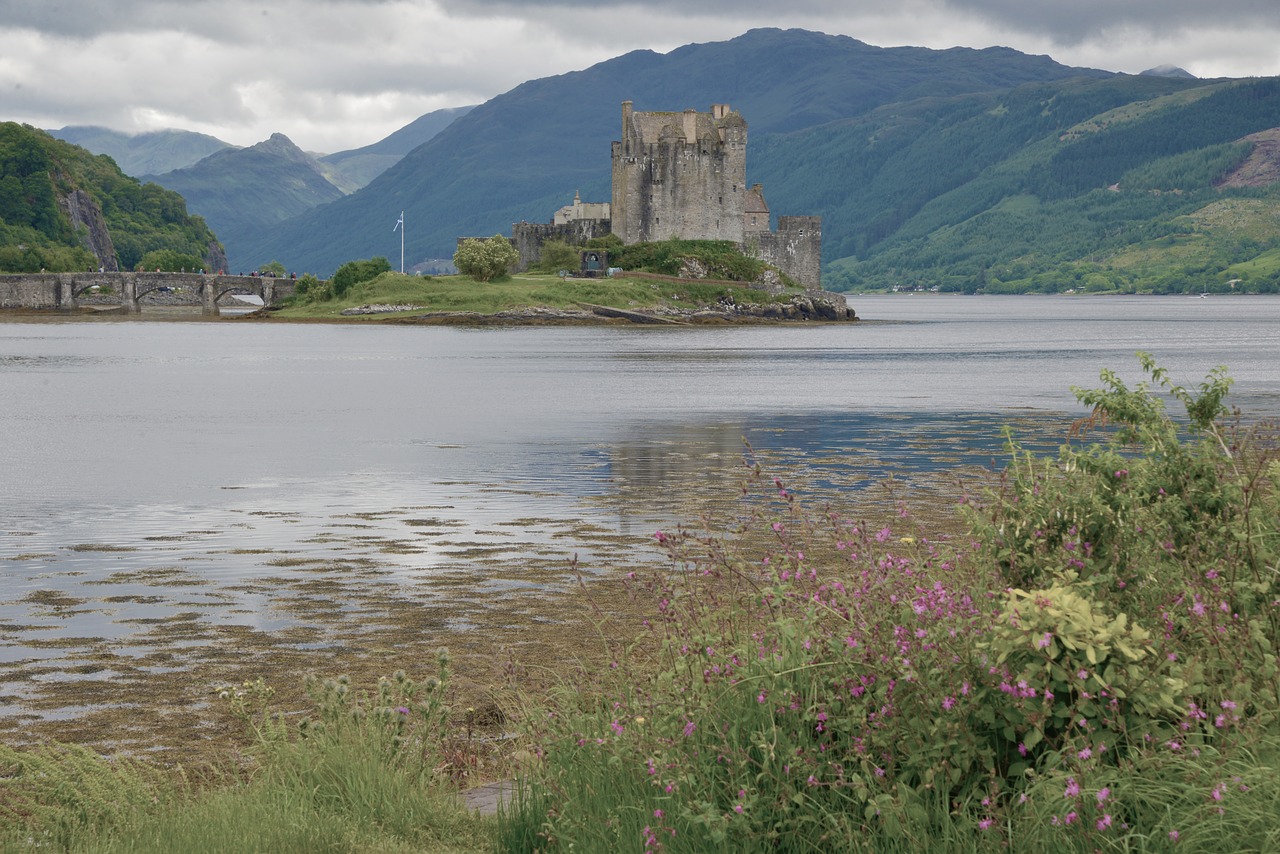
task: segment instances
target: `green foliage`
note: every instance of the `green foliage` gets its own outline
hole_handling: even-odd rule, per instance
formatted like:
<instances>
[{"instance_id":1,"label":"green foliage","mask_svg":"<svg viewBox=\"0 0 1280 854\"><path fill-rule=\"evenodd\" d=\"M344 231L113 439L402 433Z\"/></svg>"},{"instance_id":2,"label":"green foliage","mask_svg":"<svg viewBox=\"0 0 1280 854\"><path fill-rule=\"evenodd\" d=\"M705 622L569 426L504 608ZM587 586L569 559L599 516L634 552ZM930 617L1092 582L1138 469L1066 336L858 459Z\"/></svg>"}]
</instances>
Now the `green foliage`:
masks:
<instances>
[{"instance_id":1,"label":"green foliage","mask_svg":"<svg viewBox=\"0 0 1280 854\"><path fill-rule=\"evenodd\" d=\"M346 294L352 287L375 278L383 273L392 270L387 258L379 256L371 259L352 261L343 264L329 281L329 287L333 296L339 298Z\"/></svg>"},{"instance_id":2,"label":"green foliage","mask_svg":"<svg viewBox=\"0 0 1280 854\"><path fill-rule=\"evenodd\" d=\"M580 265L580 258L578 249L562 241L551 240L543 244L539 261L535 267L539 272L555 273L561 270L577 271Z\"/></svg>"},{"instance_id":3,"label":"green foliage","mask_svg":"<svg viewBox=\"0 0 1280 854\"><path fill-rule=\"evenodd\" d=\"M437 676L417 684L402 673L380 680L374 692L356 691L345 678L307 682L316 710L294 726L273 705L273 690L260 680L219 692L250 733L256 766L208 779L214 786L196 791L182 777L123 758L106 760L82 748L55 745L18 751L0 745L0 849L7 851L38 849L85 852L178 851L189 852L271 852L424 850L473 854L483 849L486 834L479 820L464 813L449 778L450 768L440 747L452 744L444 699L447 659L441 654Z\"/></svg>"},{"instance_id":4,"label":"green foliage","mask_svg":"<svg viewBox=\"0 0 1280 854\"><path fill-rule=\"evenodd\" d=\"M591 238L585 244L587 248L594 248L611 250L619 248L624 245L622 239L615 234L611 232L609 234Z\"/></svg>"},{"instance_id":5,"label":"green foliage","mask_svg":"<svg viewBox=\"0 0 1280 854\"><path fill-rule=\"evenodd\" d=\"M308 273L297 279L294 286L294 301L310 302L328 298L332 295L328 290L327 284L318 279L315 275Z\"/></svg>"},{"instance_id":6,"label":"green foliage","mask_svg":"<svg viewBox=\"0 0 1280 854\"><path fill-rule=\"evenodd\" d=\"M84 839L108 833L134 820L154 804L174 801L173 784L147 765L125 759L109 762L84 747L57 744L31 747L20 751L0 743L0 846L13 851L18 844L28 848L54 847L58 850L78 850Z\"/></svg>"},{"instance_id":7,"label":"green foliage","mask_svg":"<svg viewBox=\"0 0 1280 854\"><path fill-rule=\"evenodd\" d=\"M615 653L618 668L566 691L552 712L530 722L546 759L525 781L526 792L500 826L508 850L613 850L628 848L671 851L1160 850L1182 838L1213 848L1229 829L1232 846L1262 850L1278 841L1280 785L1269 768L1280 746L1276 564L1280 542L1280 465L1273 441L1231 434L1221 420L1229 379L1215 370L1197 392L1173 386L1148 357L1142 359L1153 384L1130 389L1108 372L1104 388L1077 394L1117 428L1099 446L1064 448L1057 462L1035 460L1017 448L1009 485L969 515L970 531L954 543L851 521L833 510L811 517L779 480L768 487L756 469L725 533L658 532L672 560L667 568L628 576L649 607L652 638ZM1155 388L1184 404L1189 422L1180 426L1166 416Z\"/></svg>"},{"instance_id":8,"label":"green foliage","mask_svg":"<svg viewBox=\"0 0 1280 854\"><path fill-rule=\"evenodd\" d=\"M286 275L288 271L284 264L278 261L274 260L259 267L259 272L267 274L274 274L281 277Z\"/></svg>"},{"instance_id":9,"label":"green foliage","mask_svg":"<svg viewBox=\"0 0 1280 854\"><path fill-rule=\"evenodd\" d=\"M1254 150L1251 143L1232 142L1209 146L1155 160L1150 160L1124 174L1119 181L1120 186L1127 190L1151 190L1176 191L1184 188L1213 186L1239 165Z\"/></svg>"},{"instance_id":10,"label":"green foliage","mask_svg":"<svg viewBox=\"0 0 1280 854\"><path fill-rule=\"evenodd\" d=\"M668 239L664 241L633 244L611 250L610 265L632 270L677 276L685 259L696 259L706 266L709 278L734 281L753 282L769 267L765 262L744 255L734 242L725 241Z\"/></svg>"},{"instance_id":11,"label":"green foliage","mask_svg":"<svg viewBox=\"0 0 1280 854\"><path fill-rule=\"evenodd\" d=\"M201 259L216 241L201 218L188 216L183 198L154 184L144 185L122 174L110 157L90 155L87 151L53 138L33 128L10 122L0 124L0 270L22 272L96 269L99 265L56 201L78 189L84 192L100 207L121 269L134 269L148 251L165 250Z\"/></svg>"},{"instance_id":12,"label":"green foliage","mask_svg":"<svg viewBox=\"0 0 1280 854\"><path fill-rule=\"evenodd\" d=\"M519 253L507 238L499 233L486 240L468 239L463 241L453 256L453 262L461 274L469 276L479 282L487 282L507 276L511 267L519 260Z\"/></svg>"},{"instance_id":13,"label":"green foliage","mask_svg":"<svg viewBox=\"0 0 1280 854\"><path fill-rule=\"evenodd\" d=\"M151 250L141 258L135 268L139 271L194 272L203 268L203 262L198 258L171 250Z\"/></svg>"}]
</instances>

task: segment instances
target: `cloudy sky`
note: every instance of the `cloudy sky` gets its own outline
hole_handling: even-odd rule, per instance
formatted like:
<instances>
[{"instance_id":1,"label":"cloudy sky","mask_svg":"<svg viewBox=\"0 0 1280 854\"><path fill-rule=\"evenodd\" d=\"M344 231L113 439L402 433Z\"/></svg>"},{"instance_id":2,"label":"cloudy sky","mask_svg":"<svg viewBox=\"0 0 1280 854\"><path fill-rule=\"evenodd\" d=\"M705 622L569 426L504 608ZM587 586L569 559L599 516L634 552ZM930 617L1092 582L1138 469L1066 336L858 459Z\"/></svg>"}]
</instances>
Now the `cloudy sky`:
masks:
<instances>
[{"instance_id":1,"label":"cloudy sky","mask_svg":"<svg viewBox=\"0 0 1280 854\"><path fill-rule=\"evenodd\" d=\"M651 0L78 0L0 0L0 118L48 128L93 123L131 132L173 127L206 132L234 144L249 145L279 131L307 150L327 153L372 143L430 110L484 101L532 78L573 71L640 47L665 52L684 44L729 39L753 27L801 28L846 35L880 46L916 45L934 48L1007 46L1067 63L1132 73L1161 64L1176 64L1201 77L1280 75L1280 17L1274 0Z\"/></svg>"}]
</instances>

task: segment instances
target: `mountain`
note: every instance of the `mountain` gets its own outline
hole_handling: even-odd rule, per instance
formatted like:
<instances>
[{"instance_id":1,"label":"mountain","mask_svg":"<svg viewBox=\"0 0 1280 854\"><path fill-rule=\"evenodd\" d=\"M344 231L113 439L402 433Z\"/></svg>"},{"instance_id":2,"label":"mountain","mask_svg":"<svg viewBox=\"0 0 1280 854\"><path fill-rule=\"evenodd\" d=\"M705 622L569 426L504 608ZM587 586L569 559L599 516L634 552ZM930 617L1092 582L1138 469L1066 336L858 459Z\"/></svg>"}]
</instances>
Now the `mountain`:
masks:
<instances>
[{"instance_id":1,"label":"mountain","mask_svg":"<svg viewBox=\"0 0 1280 854\"><path fill-rule=\"evenodd\" d=\"M794 144L788 190L811 199L828 192L824 234L832 236L823 284L838 289L900 287L987 292L1280 290L1280 78L1206 81L1141 76L1021 87L1007 93L940 104L932 121L912 124L906 108L883 118L882 128L865 123L816 129ZM828 193L833 164L853 161L864 166L837 195Z\"/></svg>"},{"instance_id":2,"label":"mountain","mask_svg":"<svg viewBox=\"0 0 1280 854\"><path fill-rule=\"evenodd\" d=\"M1151 68L1140 72L1140 76L1148 76L1171 77L1187 79L1197 79L1191 73L1180 67L1168 64Z\"/></svg>"},{"instance_id":3,"label":"mountain","mask_svg":"<svg viewBox=\"0 0 1280 854\"><path fill-rule=\"evenodd\" d=\"M1030 56L1005 48L932 50L921 48L878 48L850 38L797 30L761 29L724 42L685 46L664 55L648 51L632 52L581 71L528 82L471 110L354 194L263 231L233 251L252 265L277 257L293 268L328 273L349 259L397 253L399 240L389 228L405 210L409 261L452 256L456 236L507 233L515 220L546 221L580 189L584 200L609 199L611 142L619 133L621 101L633 100L637 110L706 108L713 103L731 103L749 122L748 181L757 180L757 143L775 134L787 134L864 115L886 104L1007 90L1022 84L1079 77L1108 78L1111 73L1063 66L1044 56ZM811 201L802 207L771 206L782 213L822 213ZM778 187L768 186L771 204Z\"/></svg>"},{"instance_id":4,"label":"mountain","mask_svg":"<svg viewBox=\"0 0 1280 854\"><path fill-rule=\"evenodd\" d=\"M327 155L317 159L328 168L326 174L330 181L347 192L352 192L366 185L412 150L428 141L454 121L472 110L473 105L434 111L426 114L381 140L368 146Z\"/></svg>"},{"instance_id":5,"label":"mountain","mask_svg":"<svg viewBox=\"0 0 1280 854\"><path fill-rule=\"evenodd\" d=\"M104 267L110 270L133 269L147 252L163 250L193 257L214 270L225 263L219 243L202 219L188 215L183 199L175 193L124 175L111 157L99 156L29 126L10 122L0 123L0 272L63 272Z\"/></svg>"},{"instance_id":6,"label":"mountain","mask_svg":"<svg viewBox=\"0 0 1280 854\"><path fill-rule=\"evenodd\" d=\"M250 263L237 248L250 241L256 232L343 196L343 192L325 178L317 161L278 132L267 140L244 149L225 149L208 156L191 167L144 178L183 195L192 211L203 217L218 232L226 247L231 270L255 268L273 259L256 259Z\"/></svg>"},{"instance_id":7,"label":"mountain","mask_svg":"<svg viewBox=\"0 0 1280 854\"><path fill-rule=\"evenodd\" d=\"M215 152L232 146L211 136L189 131L172 129L135 134L128 134L97 126L70 126L48 132L54 137L80 146L96 154L109 155L125 174L135 176L162 173L189 166Z\"/></svg>"}]
</instances>

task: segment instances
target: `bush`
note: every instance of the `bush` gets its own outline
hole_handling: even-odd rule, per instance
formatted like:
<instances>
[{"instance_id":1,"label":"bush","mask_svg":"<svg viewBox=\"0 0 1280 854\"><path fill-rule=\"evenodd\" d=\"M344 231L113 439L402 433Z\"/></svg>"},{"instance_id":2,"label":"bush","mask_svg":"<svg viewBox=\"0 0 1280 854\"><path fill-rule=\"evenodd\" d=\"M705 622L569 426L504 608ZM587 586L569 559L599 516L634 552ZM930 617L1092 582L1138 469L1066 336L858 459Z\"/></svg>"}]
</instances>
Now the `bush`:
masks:
<instances>
[{"instance_id":1,"label":"bush","mask_svg":"<svg viewBox=\"0 0 1280 854\"><path fill-rule=\"evenodd\" d=\"M707 268L709 278L749 282L757 280L769 265L762 261L743 255L737 244L727 241L670 239L665 241L632 244L611 249L610 263L628 270L649 272L677 276L685 259L697 259Z\"/></svg>"},{"instance_id":2,"label":"bush","mask_svg":"<svg viewBox=\"0 0 1280 854\"><path fill-rule=\"evenodd\" d=\"M322 281L312 274L308 273L296 280L294 287L294 300L298 302L317 302L331 298L332 292L327 283Z\"/></svg>"},{"instance_id":3,"label":"bush","mask_svg":"<svg viewBox=\"0 0 1280 854\"><path fill-rule=\"evenodd\" d=\"M555 273L561 270L577 271L580 266L579 250L562 241L548 241L542 246L540 259L535 267L539 272Z\"/></svg>"},{"instance_id":4,"label":"bush","mask_svg":"<svg viewBox=\"0 0 1280 854\"><path fill-rule=\"evenodd\" d=\"M519 253L507 238L499 234L486 240L470 239L464 240L453 257L453 262L461 274L467 275L479 282L486 282L505 277L511 268L519 259Z\"/></svg>"},{"instance_id":5,"label":"bush","mask_svg":"<svg viewBox=\"0 0 1280 854\"><path fill-rule=\"evenodd\" d=\"M387 258L379 256L371 259L351 261L340 266L328 283L334 298L341 298L354 286L372 280L383 273L392 270Z\"/></svg>"},{"instance_id":6,"label":"bush","mask_svg":"<svg viewBox=\"0 0 1280 854\"><path fill-rule=\"evenodd\" d=\"M1234 433L1220 421L1229 381L1220 369L1195 394L1169 384L1163 372L1142 357L1153 382L1186 406L1188 423L1175 424L1147 383L1130 390L1108 371L1102 389L1076 392L1095 412L1094 421L1118 424L1097 446L1064 446L1056 462L1036 459L1015 446L1010 480L967 515L968 532L956 541L928 538L904 515L895 529L856 522L834 511L809 515L779 480L770 485L753 469L737 526L720 535L680 530L655 535L670 557L667 568L631 574L633 589L648 605L650 640L636 642L594 686L577 685L533 725L545 759L500 830L507 841L536 838L543 849L682 851L937 850L1161 850L1179 837L1211 848L1229 832L1232 847L1265 850L1278 842L1280 786L1269 767L1280 755L1276 563L1280 536L1280 467L1274 445Z\"/></svg>"}]
</instances>

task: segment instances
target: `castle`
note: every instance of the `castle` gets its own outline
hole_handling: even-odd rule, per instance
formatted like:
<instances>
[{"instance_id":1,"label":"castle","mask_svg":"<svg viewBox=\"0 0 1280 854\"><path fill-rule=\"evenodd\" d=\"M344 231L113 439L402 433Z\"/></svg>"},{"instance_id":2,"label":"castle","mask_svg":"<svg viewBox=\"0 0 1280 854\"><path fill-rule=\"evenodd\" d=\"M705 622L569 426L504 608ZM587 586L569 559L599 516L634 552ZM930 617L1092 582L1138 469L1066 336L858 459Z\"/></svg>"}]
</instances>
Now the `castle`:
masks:
<instances>
[{"instance_id":1,"label":"castle","mask_svg":"<svg viewBox=\"0 0 1280 854\"><path fill-rule=\"evenodd\" d=\"M821 217L812 216L779 216L777 231L770 228L770 212L761 185L745 186L747 122L726 104L713 105L710 112L635 112L631 101L622 102L622 139L612 143L612 202L583 204L576 193L573 204L560 209L549 224L515 223L512 240L521 255L520 268L525 269L538 259L543 242L559 239L574 245L612 232L626 244L675 238L731 241L740 245L744 252L772 264L811 290L820 288Z\"/></svg>"}]
</instances>

